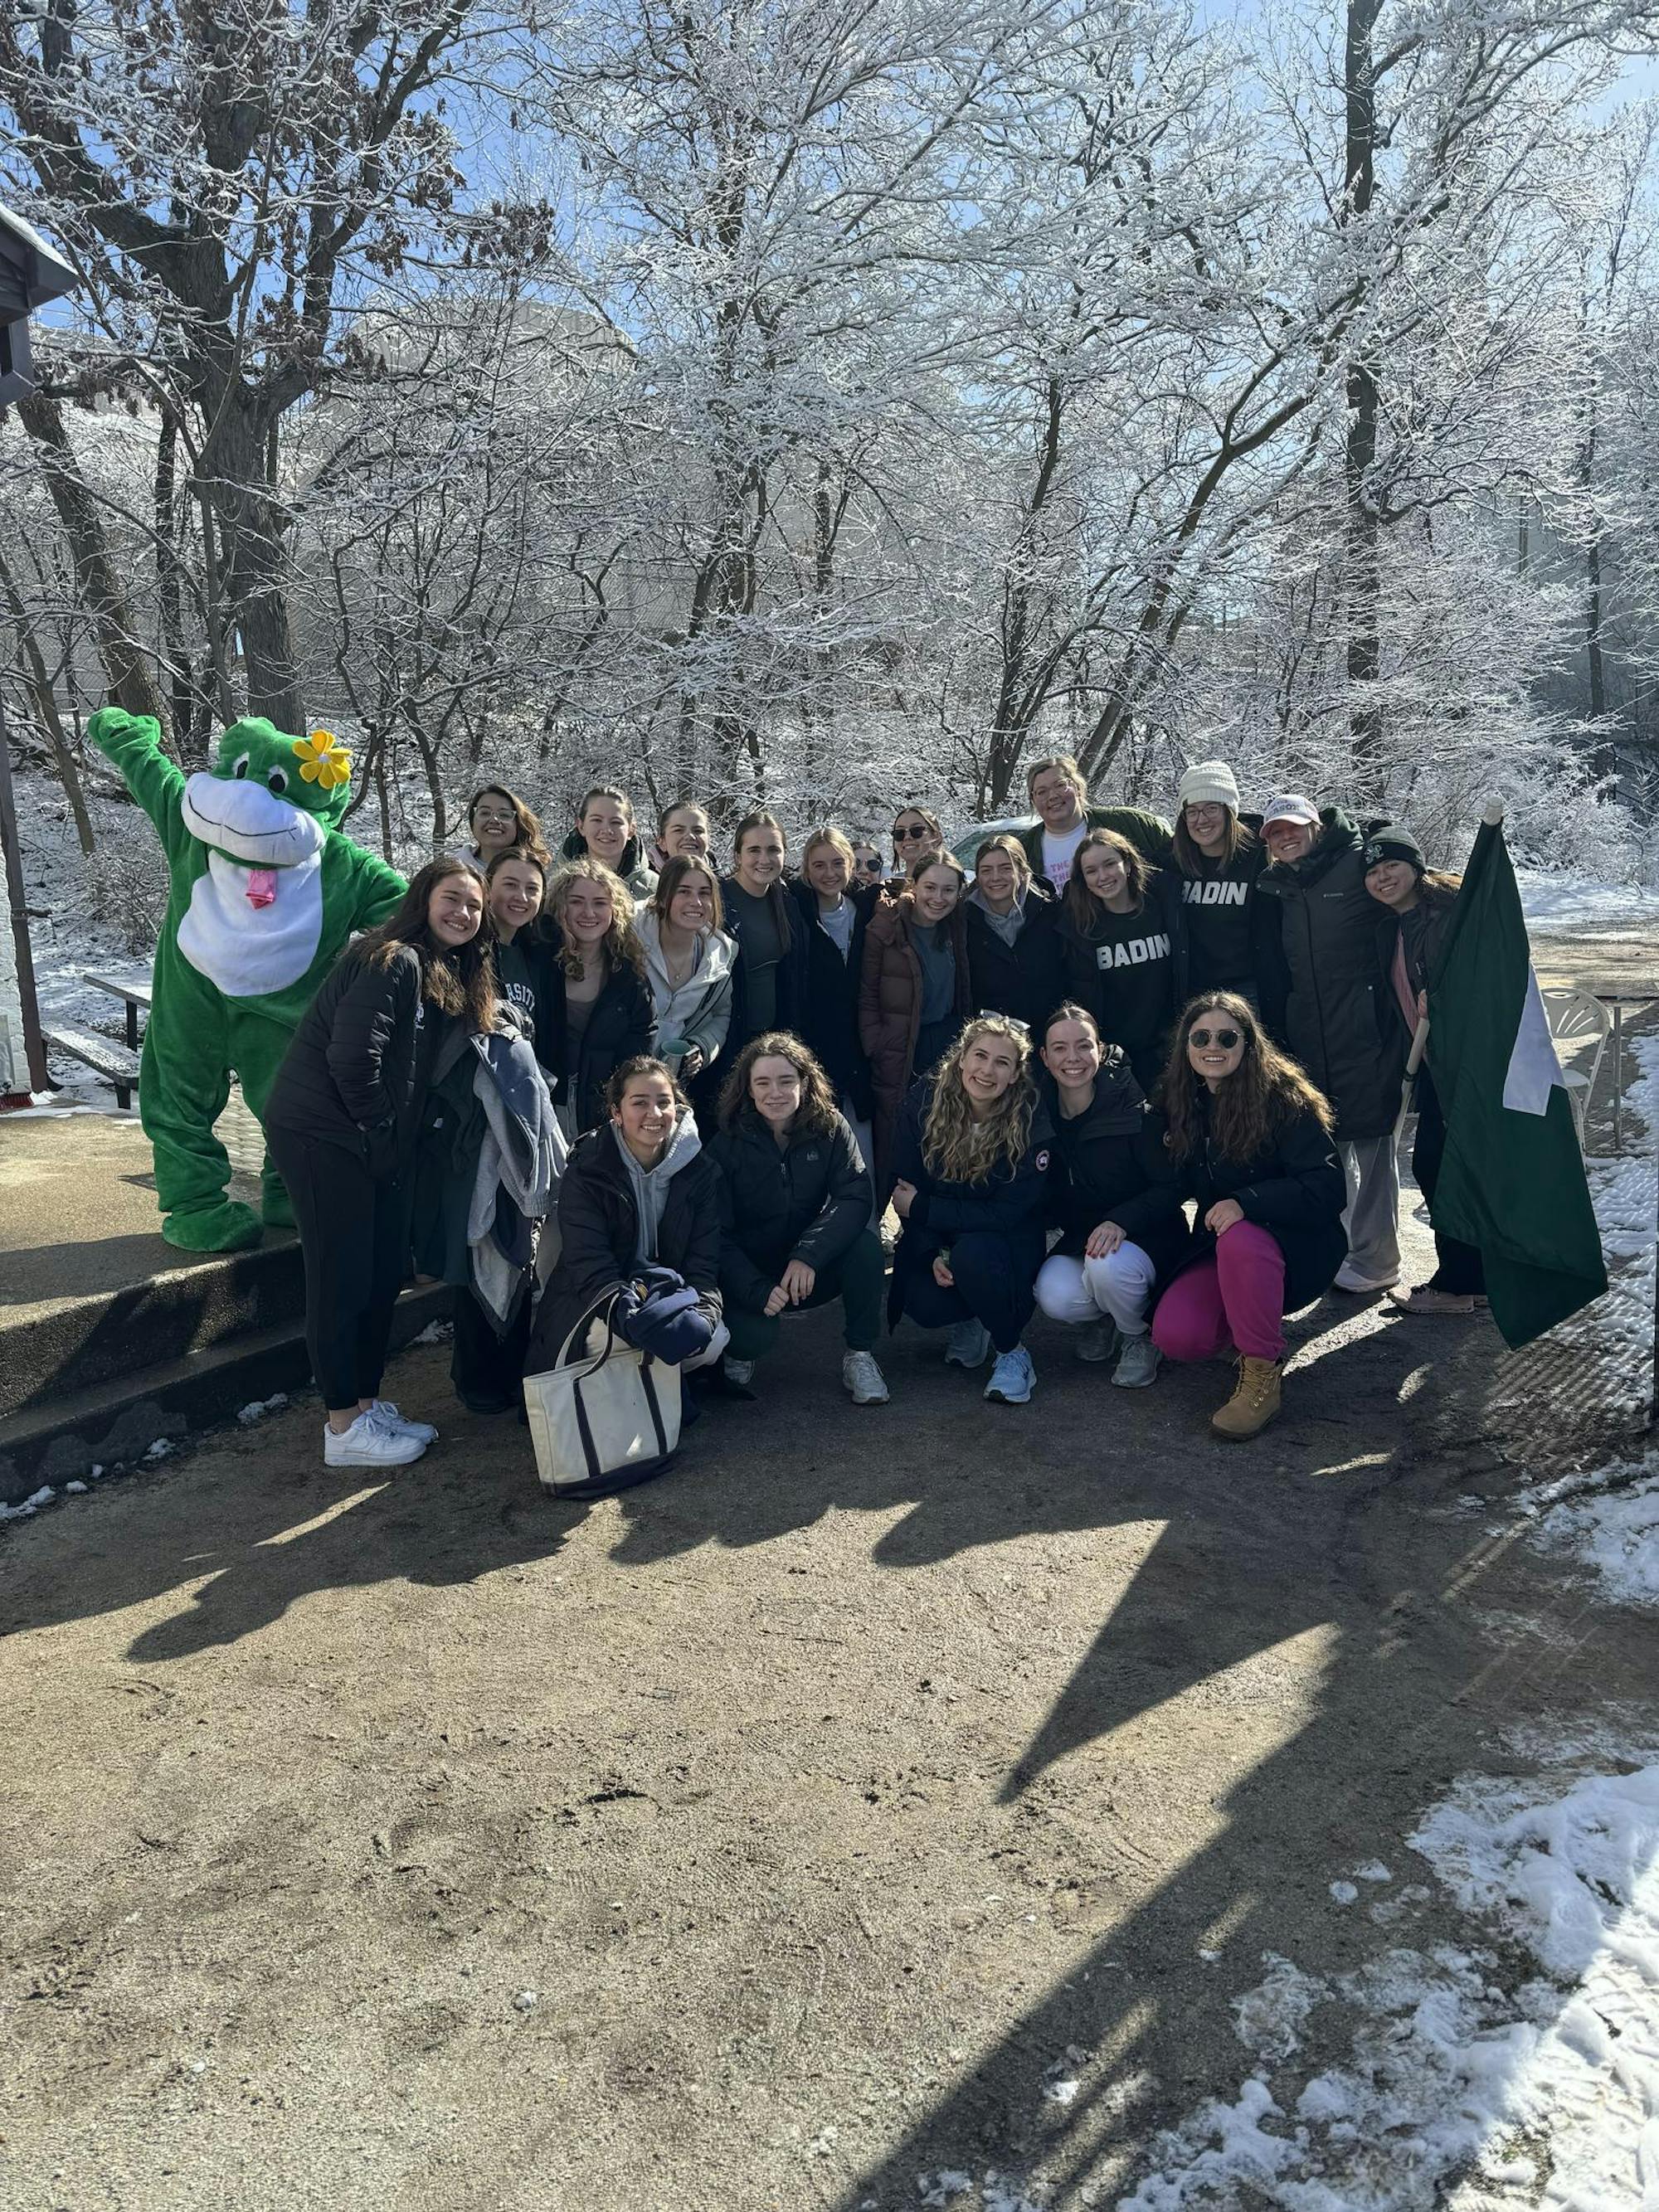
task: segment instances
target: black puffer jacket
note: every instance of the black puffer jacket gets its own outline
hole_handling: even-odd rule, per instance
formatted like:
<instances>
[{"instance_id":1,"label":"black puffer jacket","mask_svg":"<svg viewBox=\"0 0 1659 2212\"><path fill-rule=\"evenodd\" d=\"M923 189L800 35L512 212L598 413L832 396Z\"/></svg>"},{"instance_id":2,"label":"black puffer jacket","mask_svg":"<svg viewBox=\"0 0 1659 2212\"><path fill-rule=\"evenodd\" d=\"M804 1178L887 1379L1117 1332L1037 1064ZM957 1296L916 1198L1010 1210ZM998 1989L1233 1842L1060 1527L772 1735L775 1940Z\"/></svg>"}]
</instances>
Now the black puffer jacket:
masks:
<instances>
[{"instance_id":1,"label":"black puffer jacket","mask_svg":"<svg viewBox=\"0 0 1659 2212\"><path fill-rule=\"evenodd\" d=\"M655 1050L656 1026L650 991L643 977L626 961L613 966L592 1006L578 1045L569 1031L563 972L556 959L550 965L557 996L556 1019L561 1037L555 1100L562 1109L569 1103L578 1132L594 1127L608 1117L604 1088L616 1068L628 1059Z\"/></svg>"},{"instance_id":2,"label":"black puffer jacket","mask_svg":"<svg viewBox=\"0 0 1659 2212\"><path fill-rule=\"evenodd\" d=\"M797 879L788 886L799 915L796 925L804 940L803 988L795 1031L813 1052L827 1072L842 1104L859 1120L868 1120L874 1108L870 1067L859 1033L859 999L866 927L882 895L878 884L849 889L846 896L855 914L849 955L846 961L818 923L817 896L809 884Z\"/></svg>"},{"instance_id":3,"label":"black puffer jacket","mask_svg":"<svg viewBox=\"0 0 1659 2212\"><path fill-rule=\"evenodd\" d=\"M1153 1261L1159 1280L1167 1280L1186 1257L1189 1238L1177 1173L1163 1139L1162 1124L1150 1117L1142 1090L1120 1052L1108 1054L1096 1079L1094 1098L1085 1113L1069 1120L1063 1115L1054 1086L1045 1085L1045 1098L1055 1135L1049 1186L1050 1223L1062 1231L1057 1250L1068 1257L1082 1258L1090 1235L1103 1220L1114 1220Z\"/></svg>"},{"instance_id":4,"label":"black puffer jacket","mask_svg":"<svg viewBox=\"0 0 1659 2212\"><path fill-rule=\"evenodd\" d=\"M1261 890L1278 897L1283 910L1283 950L1290 976L1284 1030L1290 1049L1334 1107L1339 1139L1358 1141L1381 1136L1391 1128L1399 1109L1406 1045L1400 1020L1385 988L1383 973L1395 932L1395 917L1365 892L1362 829L1341 809L1324 809L1322 830L1310 852L1294 863L1270 865L1261 878Z\"/></svg>"},{"instance_id":5,"label":"black puffer jacket","mask_svg":"<svg viewBox=\"0 0 1659 2212\"><path fill-rule=\"evenodd\" d=\"M558 1186L557 1213L562 1250L536 1311L526 1360L526 1373L542 1373L555 1365L566 1339L591 1307L632 1277L638 1233L638 1206L614 1127L609 1121L577 1140ZM699 1293L700 1306L713 1322L720 1320L720 1194L719 1171L706 1152L699 1151L672 1177L658 1232L655 1262L673 1269Z\"/></svg>"},{"instance_id":6,"label":"black puffer jacket","mask_svg":"<svg viewBox=\"0 0 1659 2212\"><path fill-rule=\"evenodd\" d=\"M361 951L349 949L335 963L297 1027L267 1097L264 1122L292 1134L337 1146L360 1158L378 1178L406 1170L412 1158L418 1124L441 1042L454 1023L422 997L423 960L416 946L401 946L385 963L373 963Z\"/></svg>"},{"instance_id":7,"label":"black puffer jacket","mask_svg":"<svg viewBox=\"0 0 1659 2212\"><path fill-rule=\"evenodd\" d=\"M708 1152L721 1171L723 1203L720 1283L725 1297L738 1308L759 1313L793 1259L820 1271L843 1258L869 1220L873 1192L851 1130L839 1114L829 1132L793 1133L782 1148L758 1115L750 1109L711 1141Z\"/></svg>"},{"instance_id":8,"label":"black puffer jacket","mask_svg":"<svg viewBox=\"0 0 1659 2212\"><path fill-rule=\"evenodd\" d=\"M1013 1169L1001 1168L984 1181L970 1184L952 1182L934 1176L925 1158L924 1133L934 1090L933 1078L924 1077L911 1087L898 1116L895 1136L894 1166L896 1177L912 1183L917 1194L894 1253L889 1300L889 1326L893 1328L902 1316L908 1287L957 1237L976 1231L1005 1235L1018 1246L1029 1243L1032 1278L1042 1259L1054 1134L1046 1108L1038 1103L1025 1151Z\"/></svg>"},{"instance_id":9,"label":"black puffer jacket","mask_svg":"<svg viewBox=\"0 0 1659 2212\"><path fill-rule=\"evenodd\" d=\"M1195 1224L1185 1266L1212 1255L1217 1238L1203 1226L1206 1214L1218 1200L1231 1198L1240 1205L1245 1218L1271 1232L1285 1258L1285 1312L1294 1312L1324 1294L1345 1259L1347 1248L1341 1217L1347 1200L1346 1181L1333 1140L1313 1114L1304 1111L1285 1121L1267 1147L1249 1161L1235 1162L1217 1155L1206 1128L1188 1160L1176 1164L1181 1194L1196 1203ZM1161 1139L1164 1127L1161 1115L1153 1117ZM1208 1094L1200 1093L1200 1109L1207 1109Z\"/></svg>"},{"instance_id":10,"label":"black puffer jacket","mask_svg":"<svg viewBox=\"0 0 1659 2212\"><path fill-rule=\"evenodd\" d=\"M1058 929L1059 907L1046 884L1033 878L1024 903L1022 925L1012 945L1000 935L988 911L970 888L963 902L971 1006L974 1012L997 1012L1025 1023L1036 1042L1048 1016L1065 995L1064 969Z\"/></svg>"}]
</instances>

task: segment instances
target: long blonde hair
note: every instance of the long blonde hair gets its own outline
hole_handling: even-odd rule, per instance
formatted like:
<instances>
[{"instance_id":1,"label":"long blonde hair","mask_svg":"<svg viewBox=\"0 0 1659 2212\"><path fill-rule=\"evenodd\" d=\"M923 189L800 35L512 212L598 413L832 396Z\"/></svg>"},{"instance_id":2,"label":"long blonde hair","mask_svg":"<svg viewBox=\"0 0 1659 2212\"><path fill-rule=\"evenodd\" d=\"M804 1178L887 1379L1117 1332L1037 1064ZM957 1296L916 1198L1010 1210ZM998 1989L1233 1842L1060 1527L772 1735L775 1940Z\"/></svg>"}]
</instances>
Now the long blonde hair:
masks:
<instances>
[{"instance_id":1,"label":"long blonde hair","mask_svg":"<svg viewBox=\"0 0 1659 2212\"><path fill-rule=\"evenodd\" d=\"M967 1184L984 1183L1004 1167L1012 1176L1029 1147L1037 1094L1030 1069L1030 1036L1023 1025L1000 1014L981 1014L969 1022L939 1062L922 1134L923 1158L930 1173L944 1182ZM962 1079L962 1059L971 1043L988 1034L1003 1037L1013 1046L1018 1064L1014 1079L985 1121L975 1120Z\"/></svg>"},{"instance_id":2,"label":"long blonde hair","mask_svg":"<svg viewBox=\"0 0 1659 2212\"><path fill-rule=\"evenodd\" d=\"M608 866L588 855L566 863L553 878L548 888L544 909L558 925L561 936L560 964L567 976L580 977L585 967L582 954L572 941L565 920L570 887L578 879L597 882L609 891L612 906L612 921L600 945L609 974L625 965L643 979L645 973L644 951L634 927L635 902L625 884Z\"/></svg>"}]
</instances>

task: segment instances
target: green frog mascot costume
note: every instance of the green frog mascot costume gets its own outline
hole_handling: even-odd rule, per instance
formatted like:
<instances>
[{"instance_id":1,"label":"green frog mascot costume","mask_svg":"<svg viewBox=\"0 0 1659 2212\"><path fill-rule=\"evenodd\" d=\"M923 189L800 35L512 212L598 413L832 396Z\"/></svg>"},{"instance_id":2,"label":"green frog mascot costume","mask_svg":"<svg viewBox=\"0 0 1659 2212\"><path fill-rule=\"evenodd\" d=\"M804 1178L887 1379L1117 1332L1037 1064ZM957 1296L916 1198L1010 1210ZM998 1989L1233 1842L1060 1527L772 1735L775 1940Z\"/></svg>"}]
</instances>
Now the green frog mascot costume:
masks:
<instances>
[{"instance_id":1,"label":"green frog mascot costume","mask_svg":"<svg viewBox=\"0 0 1659 2212\"><path fill-rule=\"evenodd\" d=\"M226 1195L231 1164L214 1130L236 1075L250 1109L258 1116L295 1028L349 938L391 914L406 886L402 878L337 829L349 795L350 757L328 732L295 739L262 719L242 719L226 730L214 768L186 776L162 750L157 721L109 707L92 717L88 733L155 825L168 863L172 890L155 957L153 1001L140 1063L139 1117L151 1144L163 1237L176 1247L201 1253L242 1249L260 1241L261 1216ZM263 1168L261 1213L265 1224L291 1224L289 1200L267 1157Z\"/></svg>"}]
</instances>

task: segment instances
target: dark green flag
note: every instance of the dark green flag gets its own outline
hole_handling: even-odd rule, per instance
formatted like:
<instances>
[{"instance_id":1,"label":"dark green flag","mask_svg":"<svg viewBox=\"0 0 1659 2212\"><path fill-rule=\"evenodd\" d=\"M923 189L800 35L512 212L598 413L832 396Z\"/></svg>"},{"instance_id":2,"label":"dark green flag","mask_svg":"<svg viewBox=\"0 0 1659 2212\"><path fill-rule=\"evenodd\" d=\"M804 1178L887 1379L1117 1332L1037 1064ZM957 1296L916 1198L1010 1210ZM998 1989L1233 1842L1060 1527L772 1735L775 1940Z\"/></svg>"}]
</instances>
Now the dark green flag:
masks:
<instances>
[{"instance_id":1,"label":"dark green flag","mask_svg":"<svg viewBox=\"0 0 1659 2212\"><path fill-rule=\"evenodd\" d=\"M1567 1093L1533 970L1519 894L1500 823L1487 822L1480 830L1430 990L1428 1055L1447 1127L1445 1151L1432 1206L1433 1224L1440 1232L1480 1248L1493 1318L1511 1348L1524 1345L1604 1293L1607 1285L1602 1249Z\"/></svg>"}]
</instances>

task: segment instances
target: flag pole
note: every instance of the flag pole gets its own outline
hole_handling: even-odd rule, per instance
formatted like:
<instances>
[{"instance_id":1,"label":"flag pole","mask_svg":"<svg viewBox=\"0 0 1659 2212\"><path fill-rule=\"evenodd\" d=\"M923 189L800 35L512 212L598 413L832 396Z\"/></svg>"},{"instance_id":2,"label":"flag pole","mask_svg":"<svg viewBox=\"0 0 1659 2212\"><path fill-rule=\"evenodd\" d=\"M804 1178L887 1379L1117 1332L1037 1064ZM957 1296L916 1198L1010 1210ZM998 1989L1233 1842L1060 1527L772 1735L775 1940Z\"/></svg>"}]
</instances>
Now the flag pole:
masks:
<instances>
[{"instance_id":1,"label":"flag pole","mask_svg":"<svg viewBox=\"0 0 1659 2212\"><path fill-rule=\"evenodd\" d=\"M1393 1131L1393 1145L1397 1149L1410 1107L1415 1079L1424 1059L1430 1027L1429 1018L1425 1015L1419 1021L1414 1030L1402 1079L1401 1103Z\"/></svg>"}]
</instances>

